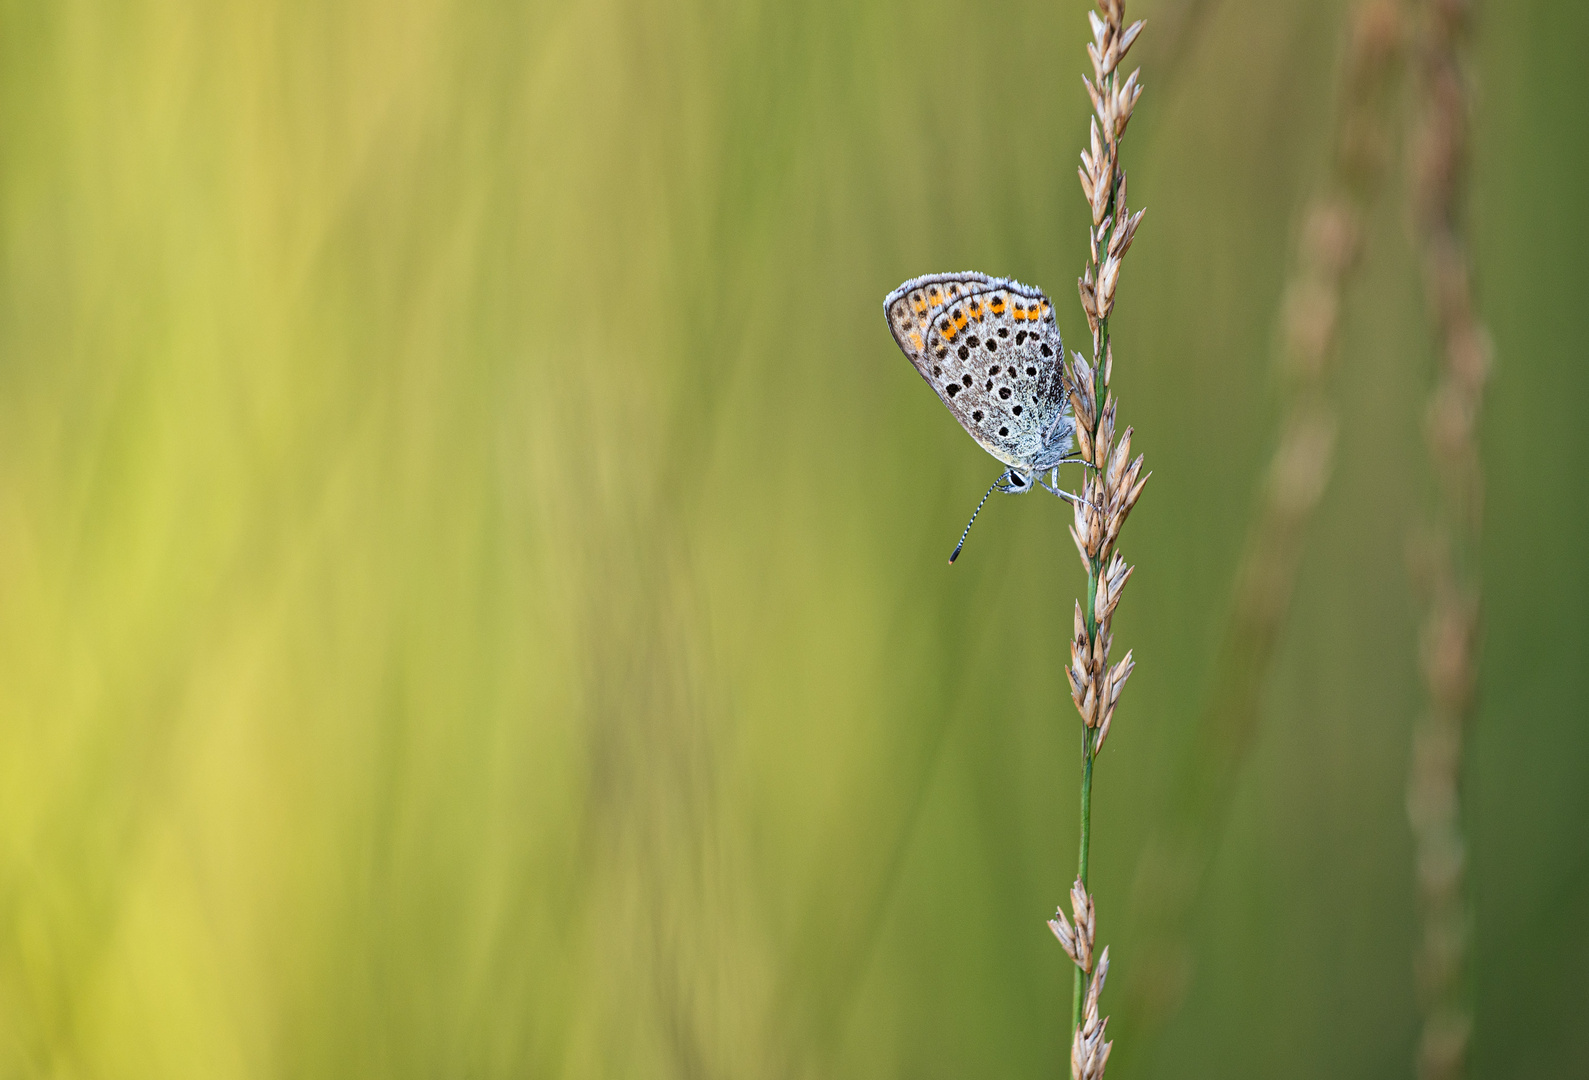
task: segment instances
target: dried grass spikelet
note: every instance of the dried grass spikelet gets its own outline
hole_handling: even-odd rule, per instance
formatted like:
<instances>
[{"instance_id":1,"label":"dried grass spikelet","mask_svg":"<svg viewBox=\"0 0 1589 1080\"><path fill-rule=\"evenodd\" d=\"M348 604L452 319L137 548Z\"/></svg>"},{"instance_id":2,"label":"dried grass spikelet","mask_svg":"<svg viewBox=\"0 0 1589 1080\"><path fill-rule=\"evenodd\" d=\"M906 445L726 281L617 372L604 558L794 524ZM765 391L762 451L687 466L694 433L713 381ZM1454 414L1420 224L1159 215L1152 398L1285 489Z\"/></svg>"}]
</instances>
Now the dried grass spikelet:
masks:
<instances>
[{"instance_id":1,"label":"dried grass spikelet","mask_svg":"<svg viewBox=\"0 0 1589 1080\"><path fill-rule=\"evenodd\" d=\"M1463 61L1469 5L1458 0L1424 0L1418 6L1419 110L1411 135L1411 206L1423 248L1424 278L1442 360L1426 411L1425 431L1431 463L1442 484L1439 512L1413 550L1413 567L1428 600L1421 635L1421 664L1427 707L1415 726L1407 793L1407 812L1415 844L1416 875L1423 925L1416 965L1423 1019L1417 1062L1419 1080L1457 1080L1463 1075L1472 1026L1472 1008L1464 987L1472 919L1466 883L1467 849L1461 814L1463 744L1476 693L1480 623L1479 549L1483 483L1477 424L1490 367L1490 342L1474 307L1469 260L1460 223L1468 160L1469 99Z\"/></svg>"},{"instance_id":2,"label":"dried grass spikelet","mask_svg":"<svg viewBox=\"0 0 1589 1080\"><path fill-rule=\"evenodd\" d=\"M1074 922L1067 918L1062 908L1058 909L1048 925L1074 964L1085 974L1089 975L1080 1023L1073 1033L1071 1060L1073 1080L1102 1078L1112 1044L1104 1039L1107 1018L1100 1018L1099 1001L1109 968L1109 952L1107 946L1098 958L1095 969L1093 952L1096 926L1095 904L1079 877L1073 885L1070 897Z\"/></svg>"},{"instance_id":3,"label":"dried grass spikelet","mask_svg":"<svg viewBox=\"0 0 1589 1080\"><path fill-rule=\"evenodd\" d=\"M1137 71L1121 79L1117 69L1142 31L1142 22L1125 26L1123 0L1098 0L1098 11L1088 14L1093 37L1087 48L1093 75L1082 78L1094 110L1077 174L1090 210L1086 264L1078 281L1079 298L1092 335L1091 360L1076 352L1067 371L1079 458L1089 467L1069 531L1088 578L1088 598L1075 604L1067 674L1073 701L1084 724L1081 835L1078 877L1070 894L1074 923L1059 909L1048 925L1074 964L1072 1074L1075 1080L1102 1078L1111 1048L1097 1004L1108 971L1108 949L1094 962L1095 911L1086 885L1093 762L1107 738L1122 691L1135 667L1131 652L1111 666L1112 619L1134 571L1117 548L1121 528L1146 484L1142 455L1131 457L1132 429L1116 438L1117 402L1109 387L1114 359L1108 324L1117 299L1123 264L1144 212L1129 210L1127 177L1120 163L1120 144L1142 90Z\"/></svg>"},{"instance_id":4,"label":"dried grass spikelet","mask_svg":"<svg viewBox=\"0 0 1589 1080\"><path fill-rule=\"evenodd\" d=\"M1115 71L1144 27L1140 21L1125 28L1121 4L1110 1L1099 4L1103 14L1088 13L1094 39L1086 46L1093 70L1092 79L1082 78L1095 112L1089 124L1089 147L1082 151L1078 174L1084 195L1091 209L1090 258L1078 283L1082 305L1095 339L1094 357L1104 351L1099 328L1112 311L1122 261L1143 214L1128 210L1125 173L1119 164L1119 146L1142 90L1138 70L1121 80Z\"/></svg>"},{"instance_id":5,"label":"dried grass spikelet","mask_svg":"<svg viewBox=\"0 0 1589 1080\"><path fill-rule=\"evenodd\" d=\"M1111 667L1108 663L1112 637L1112 621L1125 587L1135 572L1116 547L1121 528L1141 494L1148 477L1142 473L1143 457L1130 457L1132 431L1128 428L1104 459L1100 473L1086 480L1080 502L1075 507L1070 534L1094 584L1090 612L1076 604L1069 673L1073 700L1087 727L1097 730L1092 753L1099 752L1107 736L1119 697L1135 665L1131 653ZM1085 440L1109 445L1113 435L1114 403L1112 397ZM1090 384L1091 368L1079 354L1075 355L1076 366Z\"/></svg>"},{"instance_id":6,"label":"dried grass spikelet","mask_svg":"<svg viewBox=\"0 0 1589 1080\"><path fill-rule=\"evenodd\" d=\"M1109 966L1109 949L1105 947L1090 980L1084 1005L1082 1022L1073 1035L1071 1066L1073 1080L1098 1080L1103 1076L1113 1043L1105 1039L1108 1018L1100 1018L1098 1002L1106 980Z\"/></svg>"},{"instance_id":7,"label":"dried grass spikelet","mask_svg":"<svg viewBox=\"0 0 1589 1080\"><path fill-rule=\"evenodd\" d=\"M1373 246L1381 242L1372 211L1381 198L1403 96L1400 92L1407 5L1401 0L1354 0L1349 15L1350 31L1339 66L1329 155L1296 224L1296 243L1276 318L1275 359L1284 377L1282 418L1249 522L1234 584L1234 595L1206 698L1198 711L1193 747L1169 782L1170 806L1142 853L1131 894L1132 919L1142 933L1125 981L1135 1037L1161 1027L1178 1011L1192 982L1193 954L1189 924L1238 772L1252 751L1261 716L1261 696L1288 613L1311 524L1334 469L1340 428L1334 381L1340 353L1343 300Z\"/></svg>"},{"instance_id":8,"label":"dried grass spikelet","mask_svg":"<svg viewBox=\"0 0 1589 1080\"><path fill-rule=\"evenodd\" d=\"M1062 908L1056 909L1055 917L1047 923L1072 961L1085 972L1091 972L1093 965L1093 945L1095 933L1096 913L1091 899L1078 877L1072 888L1071 899L1074 923L1067 919Z\"/></svg>"},{"instance_id":9,"label":"dried grass spikelet","mask_svg":"<svg viewBox=\"0 0 1589 1080\"><path fill-rule=\"evenodd\" d=\"M1405 37L1404 18L1396 0L1360 0L1353 12L1349 47L1344 60L1343 85L1329 185L1312 199L1302 216L1296 264L1285 287L1280 330L1283 365L1291 380L1292 400L1270 465L1266 489L1239 571L1236 617L1244 637L1241 653L1268 648L1287 609L1304 530L1322 496L1333 466L1337 427L1336 410L1327 393L1327 382L1337 359L1342 299L1347 283L1361 262L1365 241L1365 213L1383 180L1389 91Z\"/></svg>"},{"instance_id":10,"label":"dried grass spikelet","mask_svg":"<svg viewBox=\"0 0 1589 1080\"><path fill-rule=\"evenodd\" d=\"M1129 210L1127 176L1120 164L1120 143L1142 90L1137 71L1122 79L1116 70L1141 32L1141 21L1125 26L1122 0L1100 0L1099 11L1088 13L1093 37L1087 48L1093 77L1082 77L1094 110L1078 173L1091 213L1087 262L1077 287L1093 338L1092 361L1075 352L1069 369L1078 453L1096 472L1086 481L1070 533L1095 588L1090 610L1078 609L1069 670L1074 701L1086 725L1097 732L1091 753L1101 750L1120 693L1133 668L1131 656L1109 667L1110 621L1132 571L1115 549L1121 527L1141 494L1145 480L1142 457L1130 457L1131 430L1115 441L1116 400L1109 390L1113 353L1107 326L1115 304L1123 264L1144 212Z\"/></svg>"}]
</instances>

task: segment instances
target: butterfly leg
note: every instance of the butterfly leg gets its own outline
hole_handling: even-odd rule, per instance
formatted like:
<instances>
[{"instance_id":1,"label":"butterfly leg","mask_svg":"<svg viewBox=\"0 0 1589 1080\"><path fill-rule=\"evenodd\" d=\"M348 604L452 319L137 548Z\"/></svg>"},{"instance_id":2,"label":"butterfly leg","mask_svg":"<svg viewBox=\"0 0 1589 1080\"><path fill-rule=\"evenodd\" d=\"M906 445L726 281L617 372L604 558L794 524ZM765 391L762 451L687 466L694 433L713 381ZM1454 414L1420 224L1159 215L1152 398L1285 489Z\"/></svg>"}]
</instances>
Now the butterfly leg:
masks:
<instances>
[{"instance_id":1,"label":"butterfly leg","mask_svg":"<svg viewBox=\"0 0 1589 1080\"><path fill-rule=\"evenodd\" d=\"M1079 456L1072 456L1063 458L1056 462L1053 468L1055 482L1057 483L1058 466L1065 464L1078 464L1088 468L1092 467L1091 463Z\"/></svg>"},{"instance_id":2,"label":"butterfly leg","mask_svg":"<svg viewBox=\"0 0 1589 1080\"><path fill-rule=\"evenodd\" d=\"M1037 482L1047 491L1056 496L1077 506L1082 505L1082 501L1075 495L1041 479ZM1057 474L1057 467L1052 473ZM1053 477L1057 481L1057 475Z\"/></svg>"},{"instance_id":3,"label":"butterfly leg","mask_svg":"<svg viewBox=\"0 0 1589 1080\"><path fill-rule=\"evenodd\" d=\"M1080 505L1081 501L1078 497L1059 488L1059 465L1072 463L1087 465L1091 464L1079 456L1064 457L1054 464L1048 471L1048 482L1038 481L1046 490L1055 495L1076 505Z\"/></svg>"}]
</instances>

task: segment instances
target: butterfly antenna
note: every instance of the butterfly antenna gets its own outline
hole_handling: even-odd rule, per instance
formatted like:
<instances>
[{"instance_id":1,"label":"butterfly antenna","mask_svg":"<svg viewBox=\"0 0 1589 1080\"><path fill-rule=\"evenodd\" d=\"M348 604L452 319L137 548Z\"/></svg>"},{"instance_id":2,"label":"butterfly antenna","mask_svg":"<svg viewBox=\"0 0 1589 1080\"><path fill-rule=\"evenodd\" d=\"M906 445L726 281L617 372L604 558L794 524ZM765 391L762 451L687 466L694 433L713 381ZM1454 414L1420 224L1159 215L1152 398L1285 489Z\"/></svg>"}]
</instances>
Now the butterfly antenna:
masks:
<instances>
[{"instance_id":1,"label":"butterfly antenna","mask_svg":"<svg viewBox=\"0 0 1589 1080\"><path fill-rule=\"evenodd\" d=\"M1001 481L997 479L982 498L972 515L955 548L948 561L952 565L962 550L968 534L981 509Z\"/></svg>"}]
</instances>

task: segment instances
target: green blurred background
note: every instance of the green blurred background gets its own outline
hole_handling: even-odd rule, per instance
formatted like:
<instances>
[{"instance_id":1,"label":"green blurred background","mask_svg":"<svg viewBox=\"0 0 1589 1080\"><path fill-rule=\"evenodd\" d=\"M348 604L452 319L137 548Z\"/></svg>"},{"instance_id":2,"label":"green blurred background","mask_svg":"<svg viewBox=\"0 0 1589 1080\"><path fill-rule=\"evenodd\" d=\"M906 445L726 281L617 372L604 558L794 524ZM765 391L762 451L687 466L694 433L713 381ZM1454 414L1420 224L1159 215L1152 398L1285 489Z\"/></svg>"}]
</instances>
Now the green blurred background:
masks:
<instances>
[{"instance_id":1,"label":"green blurred background","mask_svg":"<svg viewBox=\"0 0 1589 1080\"><path fill-rule=\"evenodd\" d=\"M952 422L890 341L880 300L905 277L972 267L1047 287L1074 342L1085 211L1073 171L1085 128L1084 3L816 3L62 2L0 5L0 1077L1048 1077L1065 1074L1071 973L1043 923L1074 875L1078 741L1060 670L1080 571L1053 499L995 500L953 571L944 556L996 467ZM1417 604L1403 552L1432 487L1419 425L1434 363L1399 162L1371 219L1370 256L1348 295L1338 377L1342 449L1308 541L1253 742L1219 820L1212 864L1186 924L1192 961L1180 1010L1148 1024L1111 985L1116 1077L1409 1076L1419 1022L1412 967L1419 929L1403 788L1418 710ZM1139 661L1097 776L1092 878L1118 981L1144 952L1131 886L1208 692L1241 547L1286 396L1272 344L1299 211L1322 177L1346 26L1344 2L1142 0L1145 95L1125 147L1133 202L1149 208L1120 293L1115 384L1155 476L1125 535L1138 572L1115 627ZM1477 1076L1589 1076L1589 523L1588 206L1589 8L1570 0L1485 3L1476 28L1472 228L1480 303L1497 348L1484 424L1486 647L1468 767Z\"/></svg>"}]
</instances>

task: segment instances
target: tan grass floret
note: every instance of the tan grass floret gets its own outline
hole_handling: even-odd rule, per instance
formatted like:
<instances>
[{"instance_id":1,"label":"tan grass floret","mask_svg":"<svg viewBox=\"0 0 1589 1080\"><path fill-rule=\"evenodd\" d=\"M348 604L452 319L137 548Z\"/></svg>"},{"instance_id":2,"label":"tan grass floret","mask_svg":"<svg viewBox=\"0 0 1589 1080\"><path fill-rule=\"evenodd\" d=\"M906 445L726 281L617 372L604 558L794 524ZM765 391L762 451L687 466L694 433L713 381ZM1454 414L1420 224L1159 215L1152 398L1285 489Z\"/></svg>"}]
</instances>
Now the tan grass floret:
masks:
<instances>
[{"instance_id":1,"label":"tan grass floret","mask_svg":"<svg viewBox=\"0 0 1589 1080\"><path fill-rule=\"evenodd\" d=\"M1100 13L1088 13L1094 40L1087 46L1094 77L1082 77L1095 111L1089 127L1089 147L1081 153L1080 182L1092 211L1087 264L1077 286L1093 339L1093 361L1075 352L1070 371L1078 453L1094 470L1085 483L1070 532L1093 586L1089 612L1078 603L1068 672L1073 700L1086 726L1095 732L1089 752L1101 750L1123 687L1135 666L1131 654L1110 667L1111 618L1133 570L1115 548L1120 530L1146 484L1141 456L1131 459L1131 428L1115 441L1116 401L1108 386L1112 372L1113 351L1108 329L1123 263L1143 214L1127 208L1127 177L1119 161L1119 145L1142 91L1135 70L1122 81L1116 69L1143 28L1140 21L1125 27L1122 0L1100 0Z\"/></svg>"},{"instance_id":2,"label":"tan grass floret","mask_svg":"<svg viewBox=\"0 0 1589 1080\"><path fill-rule=\"evenodd\" d=\"M1101 1077L1113 1044L1104 1039L1107 1018L1099 1018L1098 1001L1106 978L1109 963L1107 946L1103 951L1094 970L1093 957L1096 918L1095 905L1079 877L1070 892L1074 923L1059 909L1048 925L1068 955L1081 971L1091 975L1083 1008L1081 1022L1073 1034L1072 1053L1072 1076L1078 1080Z\"/></svg>"},{"instance_id":3,"label":"tan grass floret","mask_svg":"<svg viewBox=\"0 0 1589 1080\"><path fill-rule=\"evenodd\" d=\"M1090 981L1083 1012L1082 1024L1074 1032L1071 1056L1072 1080L1098 1080L1103 1076L1113 1042L1105 1040L1107 1017L1101 1018L1097 1004L1108 973L1109 953L1106 946Z\"/></svg>"},{"instance_id":4,"label":"tan grass floret","mask_svg":"<svg viewBox=\"0 0 1589 1080\"><path fill-rule=\"evenodd\" d=\"M1075 919L1074 924L1067 919L1062 908L1056 909L1055 917L1047 924L1060 942L1066 953L1083 972L1090 972L1092 968L1096 915L1093 903L1079 877L1071 890L1072 911Z\"/></svg>"}]
</instances>

